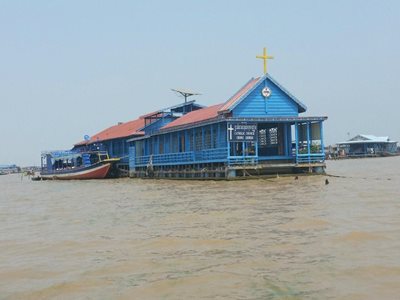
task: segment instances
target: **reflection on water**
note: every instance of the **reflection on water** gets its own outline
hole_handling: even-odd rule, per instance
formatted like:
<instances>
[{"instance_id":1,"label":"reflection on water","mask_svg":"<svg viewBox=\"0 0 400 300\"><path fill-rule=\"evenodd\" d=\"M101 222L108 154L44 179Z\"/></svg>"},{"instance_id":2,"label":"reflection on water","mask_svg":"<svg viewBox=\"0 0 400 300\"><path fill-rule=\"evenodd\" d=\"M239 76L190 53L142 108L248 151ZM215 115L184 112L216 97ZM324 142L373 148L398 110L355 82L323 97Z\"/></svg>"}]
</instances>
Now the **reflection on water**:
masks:
<instances>
[{"instance_id":1,"label":"reflection on water","mask_svg":"<svg viewBox=\"0 0 400 300\"><path fill-rule=\"evenodd\" d=\"M328 162L328 173L339 177L329 177L330 185L325 185L323 176L301 177L296 181L292 177L234 182L145 180L124 179L120 180L57 182L32 182L17 175L0 176L0 299L268 299L397 299L400 294L400 173L400 157Z\"/></svg>"}]
</instances>

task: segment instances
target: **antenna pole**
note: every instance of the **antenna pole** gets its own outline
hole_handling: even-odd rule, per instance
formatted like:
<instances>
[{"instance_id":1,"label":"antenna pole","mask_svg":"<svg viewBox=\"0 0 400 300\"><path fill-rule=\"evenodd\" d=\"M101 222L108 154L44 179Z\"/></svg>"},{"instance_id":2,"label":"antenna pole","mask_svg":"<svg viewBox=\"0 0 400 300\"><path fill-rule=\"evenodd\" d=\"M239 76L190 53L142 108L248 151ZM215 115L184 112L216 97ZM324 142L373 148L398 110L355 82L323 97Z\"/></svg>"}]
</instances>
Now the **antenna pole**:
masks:
<instances>
[{"instance_id":1,"label":"antenna pole","mask_svg":"<svg viewBox=\"0 0 400 300\"><path fill-rule=\"evenodd\" d=\"M187 103L188 96L189 97L196 95L201 95L201 94L188 91L176 89L170 89L173 91L179 94L184 97L185 103Z\"/></svg>"}]
</instances>

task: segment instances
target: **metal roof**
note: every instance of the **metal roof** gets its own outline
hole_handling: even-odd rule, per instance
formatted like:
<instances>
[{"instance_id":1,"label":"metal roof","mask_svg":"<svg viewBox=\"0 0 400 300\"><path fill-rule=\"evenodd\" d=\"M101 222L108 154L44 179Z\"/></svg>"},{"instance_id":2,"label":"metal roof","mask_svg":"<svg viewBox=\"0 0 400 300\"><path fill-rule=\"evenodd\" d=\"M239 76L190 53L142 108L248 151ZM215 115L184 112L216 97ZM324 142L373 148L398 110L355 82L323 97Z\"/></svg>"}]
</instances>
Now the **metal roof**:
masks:
<instances>
[{"instance_id":1,"label":"metal roof","mask_svg":"<svg viewBox=\"0 0 400 300\"><path fill-rule=\"evenodd\" d=\"M326 116L306 116L302 117L294 116L285 116L281 117L268 117L242 118L227 118L228 121L234 121L263 122L267 122L265 123L272 122L315 122L324 121L328 119L328 117Z\"/></svg>"},{"instance_id":2,"label":"metal roof","mask_svg":"<svg viewBox=\"0 0 400 300\"><path fill-rule=\"evenodd\" d=\"M389 137L388 136L384 136L378 137L379 136L370 135L360 134L359 136L365 139L366 140L380 141L382 142L389 141Z\"/></svg>"},{"instance_id":3,"label":"metal roof","mask_svg":"<svg viewBox=\"0 0 400 300\"><path fill-rule=\"evenodd\" d=\"M194 102L197 100L192 100L184 103L182 103L169 107L162 109L146 114L139 117L141 119L147 118L152 116L155 115L167 112L169 112L173 111L177 109L184 108L182 107L193 105L193 107L200 109L205 107L202 105L200 105Z\"/></svg>"},{"instance_id":4,"label":"metal roof","mask_svg":"<svg viewBox=\"0 0 400 300\"><path fill-rule=\"evenodd\" d=\"M353 144L372 143L398 143L390 140L388 136L378 136L372 135L360 134L356 136L347 141L337 143L338 145L341 144Z\"/></svg>"},{"instance_id":5,"label":"metal roof","mask_svg":"<svg viewBox=\"0 0 400 300\"><path fill-rule=\"evenodd\" d=\"M200 120L196 122L192 122L179 125L180 126L175 126L167 128L163 128L158 132L152 135L161 134L187 129L213 124L221 122L261 122L270 123L275 122L273 123L290 122L292 123L297 122L317 122L327 120L328 118L327 116L323 116L295 117L260 117L252 118L248 117L248 118L227 117L223 115L214 115L216 116L204 120ZM142 136L138 138L134 138L127 141L130 141L142 139Z\"/></svg>"},{"instance_id":6,"label":"metal roof","mask_svg":"<svg viewBox=\"0 0 400 300\"><path fill-rule=\"evenodd\" d=\"M256 78L252 78L237 92L227 101L221 109L220 113L231 111L265 80L268 79L281 90L298 105L300 113L305 112L307 109L306 105L304 104L281 85L271 76L267 72L264 76Z\"/></svg>"},{"instance_id":7,"label":"metal roof","mask_svg":"<svg viewBox=\"0 0 400 300\"><path fill-rule=\"evenodd\" d=\"M0 168L13 168L18 167L14 164L10 164L12 165L0 165Z\"/></svg>"},{"instance_id":8,"label":"metal roof","mask_svg":"<svg viewBox=\"0 0 400 300\"><path fill-rule=\"evenodd\" d=\"M140 129L144 127L144 119L138 119L123 123L122 122L108 128L94 135L87 141L83 141L74 145L76 146L90 144L103 141L120 138L124 138L136 135L140 136L145 134Z\"/></svg>"},{"instance_id":9,"label":"metal roof","mask_svg":"<svg viewBox=\"0 0 400 300\"><path fill-rule=\"evenodd\" d=\"M178 126L181 126L189 124L203 121L214 118L218 116L218 112L222 106L224 104L219 104L215 105L191 112L179 118L163 127L162 130L167 129Z\"/></svg>"},{"instance_id":10,"label":"metal roof","mask_svg":"<svg viewBox=\"0 0 400 300\"><path fill-rule=\"evenodd\" d=\"M69 159L76 158L81 156L81 153L78 152L73 150L53 150L49 151L42 151L41 155L44 156L49 155L54 159Z\"/></svg>"},{"instance_id":11,"label":"metal roof","mask_svg":"<svg viewBox=\"0 0 400 300\"><path fill-rule=\"evenodd\" d=\"M261 81L259 76L258 78L252 78L241 88L230 98L226 101L222 107L220 108L219 113L221 113L232 110L234 106L236 106L240 101L242 99L249 94L250 91Z\"/></svg>"},{"instance_id":12,"label":"metal roof","mask_svg":"<svg viewBox=\"0 0 400 300\"><path fill-rule=\"evenodd\" d=\"M124 138L138 136L143 136L144 132L141 130L145 128L145 119L158 114L161 114L167 111L171 111L178 110L183 107L188 106L192 106L197 109L193 111L201 110L204 106L194 103L196 101L194 100L185 103L181 103L173 106L150 113L139 117L138 119L127 122L122 122L108 128L94 135L87 141L82 141L74 145L78 146L90 144L97 142L105 141L120 138Z\"/></svg>"}]
</instances>

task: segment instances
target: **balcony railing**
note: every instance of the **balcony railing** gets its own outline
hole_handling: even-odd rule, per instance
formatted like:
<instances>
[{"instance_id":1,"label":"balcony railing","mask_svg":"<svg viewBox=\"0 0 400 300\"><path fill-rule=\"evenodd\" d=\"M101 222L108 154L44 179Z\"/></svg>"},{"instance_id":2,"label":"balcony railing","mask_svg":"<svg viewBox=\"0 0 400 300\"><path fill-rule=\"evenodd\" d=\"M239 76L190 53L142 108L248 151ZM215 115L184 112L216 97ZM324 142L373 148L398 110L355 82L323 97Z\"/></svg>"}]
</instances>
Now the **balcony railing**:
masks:
<instances>
[{"instance_id":1,"label":"balcony railing","mask_svg":"<svg viewBox=\"0 0 400 300\"><path fill-rule=\"evenodd\" d=\"M170 165L177 164L200 163L204 163L218 161L222 162L226 161L227 155L227 148L218 148L214 149L207 149L199 151L194 151L174 153L148 155L135 158L135 166L143 166L149 164L151 158L151 163L154 165Z\"/></svg>"},{"instance_id":2,"label":"balcony railing","mask_svg":"<svg viewBox=\"0 0 400 300\"><path fill-rule=\"evenodd\" d=\"M298 154L296 160L297 163L315 163L322 162L325 160L325 156L324 153L311 153L309 154Z\"/></svg>"},{"instance_id":3,"label":"balcony railing","mask_svg":"<svg viewBox=\"0 0 400 300\"><path fill-rule=\"evenodd\" d=\"M214 149L207 149L199 151L180 152L176 153L160 154L148 155L139 157L135 157L133 152L130 153L130 167L137 167L149 165L150 159L153 166L161 165L172 165L217 162L228 162L229 165L254 165L258 164L258 156L246 156L228 157L228 153L227 148L216 148ZM325 157L323 153L312 153L308 154L299 154L292 157L296 159L296 163L314 163L323 162Z\"/></svg>"},{"instance_id":4,"label":"balcony railing","mask_svg":"<svg viewBox=\"0 0 400 300\"><path fill-rule=\"evenodd\" d=\"M230 163L228 164L232 166L237 165L257 165L258 163L258 157L254 156L250 157L230 157L228 162Z\"/></svg>"}]
</instances>

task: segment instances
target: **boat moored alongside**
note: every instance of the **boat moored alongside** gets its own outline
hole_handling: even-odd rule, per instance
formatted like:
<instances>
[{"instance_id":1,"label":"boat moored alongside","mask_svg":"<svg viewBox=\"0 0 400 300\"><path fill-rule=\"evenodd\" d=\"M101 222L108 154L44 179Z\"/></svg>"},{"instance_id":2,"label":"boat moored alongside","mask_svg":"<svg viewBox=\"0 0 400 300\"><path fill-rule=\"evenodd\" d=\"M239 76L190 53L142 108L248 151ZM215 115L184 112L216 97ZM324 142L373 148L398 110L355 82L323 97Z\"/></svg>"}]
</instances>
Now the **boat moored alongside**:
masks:
<instances>
[{"instance_id":1,"label":"boat moored alongside","mask_svg":"<svg viewBox=\"0 0 400 300\"><path fill-rule=\"evenodd\" d=\"M91 150L86 151L66 150L62 150L60 151L48 151L42 152L41 161L41 171L39 176L32 178L34 180L74 180L97 179L102 179L110 177L113 177L115 164L121 159L117 158L109 158L107 151Z\"/></svg>"}]
</instances>

